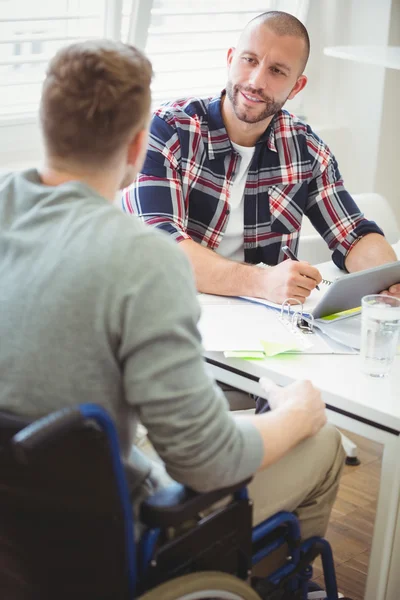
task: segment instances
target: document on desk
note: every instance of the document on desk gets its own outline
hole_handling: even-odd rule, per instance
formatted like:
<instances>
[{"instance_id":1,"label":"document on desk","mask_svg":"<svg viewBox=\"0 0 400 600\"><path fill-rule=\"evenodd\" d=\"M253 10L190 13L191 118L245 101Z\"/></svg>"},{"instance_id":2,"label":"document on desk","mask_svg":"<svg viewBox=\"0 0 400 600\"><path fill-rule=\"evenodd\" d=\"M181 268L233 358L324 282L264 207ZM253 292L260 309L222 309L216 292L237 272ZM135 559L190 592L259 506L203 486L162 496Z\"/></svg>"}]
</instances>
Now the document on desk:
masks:
<instances>
[{"instance_id":1,"label":"document on desk","mask_svg":"<svg viewBox=\"0 0 400 600\"><path fill-rule=\"evenodd\" d=\"M353 354L354 350L332 341L322 334L316 333L304 333L283 320L273 311L267 311L264 307L254 304L244 302L238 299L202 294L198 296L202 310L199 326L205 351L221 351L230 356L237 356L247 358L263 358L285 353L330 354L334 353L347 354Z\"/></svg>"},{"instance_id":2,"label":"document on desk","mask_svg":"<svg viewBox=\"0 0 400 600\"><path fill-rule=\"evenodd\" d=\"M314 329L316 328L331 339L350 346L356 349L360 349L361 343L361 313L338 320L328 320L320 319L314 320L313 325Z\"/></svg>"}]
</instances>

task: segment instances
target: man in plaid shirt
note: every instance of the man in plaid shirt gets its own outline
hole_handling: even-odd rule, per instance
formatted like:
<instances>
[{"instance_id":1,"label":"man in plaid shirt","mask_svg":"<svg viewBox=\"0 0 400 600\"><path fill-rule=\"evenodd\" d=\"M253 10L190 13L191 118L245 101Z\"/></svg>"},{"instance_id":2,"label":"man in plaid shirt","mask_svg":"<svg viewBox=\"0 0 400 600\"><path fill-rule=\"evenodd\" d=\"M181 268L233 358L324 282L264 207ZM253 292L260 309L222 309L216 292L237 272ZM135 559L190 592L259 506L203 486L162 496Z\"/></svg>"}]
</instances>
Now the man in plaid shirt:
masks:
<instances>
[{"instance_id":1,"label":"man in plaid shirt","mask_svg":"<svg viewBox=\"0 0 400 600\"><path fill-rule=\"evenodd\" d=\"M289 297L304 301L321 280L319 271L307 263L286 260L281 248L286 245L296 254L303 215L307 215L332 252L332 259L339 268L355 271L396 260L396 256L377 225L365 218L344 186L335 157L310 127L282 108L287 99L294 98L306 85L307 79L303 72L309 53L309 39L305 27L292 15L275 10L258 16L247 25L236 47L228 50L228 83L222 94L212 99L187 99L169 103L158 109L152 120L147 158L136 183L123 192L122 204L124 211L136 214L149 224L160 228L173 236L191 259L199 291L224 295L247 295L265 298L279 303ZM271 265L271 269L259 269L253 265L261 262ZM391 287L390 293L400 295L400 285Z\"/></svg>"}]
</instances>

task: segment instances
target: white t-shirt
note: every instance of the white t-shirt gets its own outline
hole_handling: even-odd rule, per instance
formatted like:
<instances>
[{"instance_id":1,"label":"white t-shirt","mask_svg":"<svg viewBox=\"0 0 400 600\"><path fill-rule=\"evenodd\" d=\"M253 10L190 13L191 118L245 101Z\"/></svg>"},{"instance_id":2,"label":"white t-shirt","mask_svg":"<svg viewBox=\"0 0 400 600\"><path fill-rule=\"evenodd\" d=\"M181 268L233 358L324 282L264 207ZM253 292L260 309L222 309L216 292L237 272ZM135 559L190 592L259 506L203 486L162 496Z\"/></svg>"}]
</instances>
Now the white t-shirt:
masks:
<instances>
[{"instance_id":1,"label":"white t-shirt","mask_svg":"<svg viewBox=\"0 0 400 600\"><path fill-rule=\"evenodd\" d=\"M240 162L236 173L235 178L230 187L230 212L226 229L221 242L216 252L221 255L235 261L240 262L244 262L244 191L250 164L254 154L255 147L245 147L231 142L234 149L240 156Z\"/></svg>"}]
</instances>

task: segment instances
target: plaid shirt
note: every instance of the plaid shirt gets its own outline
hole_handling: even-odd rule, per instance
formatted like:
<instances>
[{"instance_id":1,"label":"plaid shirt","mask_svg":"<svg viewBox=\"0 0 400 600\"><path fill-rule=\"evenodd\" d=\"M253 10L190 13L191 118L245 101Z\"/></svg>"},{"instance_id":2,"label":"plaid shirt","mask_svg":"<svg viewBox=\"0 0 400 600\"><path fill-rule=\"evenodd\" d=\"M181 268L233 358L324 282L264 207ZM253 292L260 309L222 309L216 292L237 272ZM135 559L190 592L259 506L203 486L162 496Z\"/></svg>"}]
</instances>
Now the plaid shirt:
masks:
<instances>
[{"instance_id":1,"label":"plaid shirt","mask_svg":"<svg viewBox=\"0 0 400 600\"><path fill-rule=\"evenodd\" d=\"M366 220L343 185L336 161L329 149L314 133L310 127L282 109L274 117L270 125L258 141L250 165L244 193L244 253L246 262L274 265L283 260L282 246L288 245L296 254L303 214L307 216L333 252L332 258L339 268L344 269L344 259L354 243L362 236L370 232L382 233L375 223ZM135 183L124 191L121 199L122 207L126 212L135 214L147 223L158 227L169 233L178 241L191 239L213 250L218 249L228 222L230 190L240 158L233 148L224 125L221 113L221 96L211 99L187 99L166 104L156 111L151 124L149 146L144 166Z\"/></svg>"}]
</instances>

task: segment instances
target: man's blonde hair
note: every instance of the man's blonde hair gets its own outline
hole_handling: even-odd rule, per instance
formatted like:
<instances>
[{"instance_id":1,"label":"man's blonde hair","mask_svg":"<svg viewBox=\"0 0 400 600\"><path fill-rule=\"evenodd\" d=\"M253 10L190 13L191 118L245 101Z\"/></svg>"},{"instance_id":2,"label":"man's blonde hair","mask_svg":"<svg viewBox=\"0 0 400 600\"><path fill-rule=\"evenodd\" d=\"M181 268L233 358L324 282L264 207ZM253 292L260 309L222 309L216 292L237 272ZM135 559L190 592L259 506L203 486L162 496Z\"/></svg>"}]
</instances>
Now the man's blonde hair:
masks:
<instances>
[{"instance_id":1,"label":"man's blonde hair","mask_svg":"<svg viewBox=\"0 0 400 600\"><path fill-rule=\"evenodd\" d=\"M40 115L46 150L51 157L74 163L81 163L94 165L107 164L131 137L147 125L151 102L150 86L152 75L151 63L141 52L132 46L108 40L97 40L76 43L61 49L50 62L43 87L40 109Z\"/></svg>"}]
</instances>

